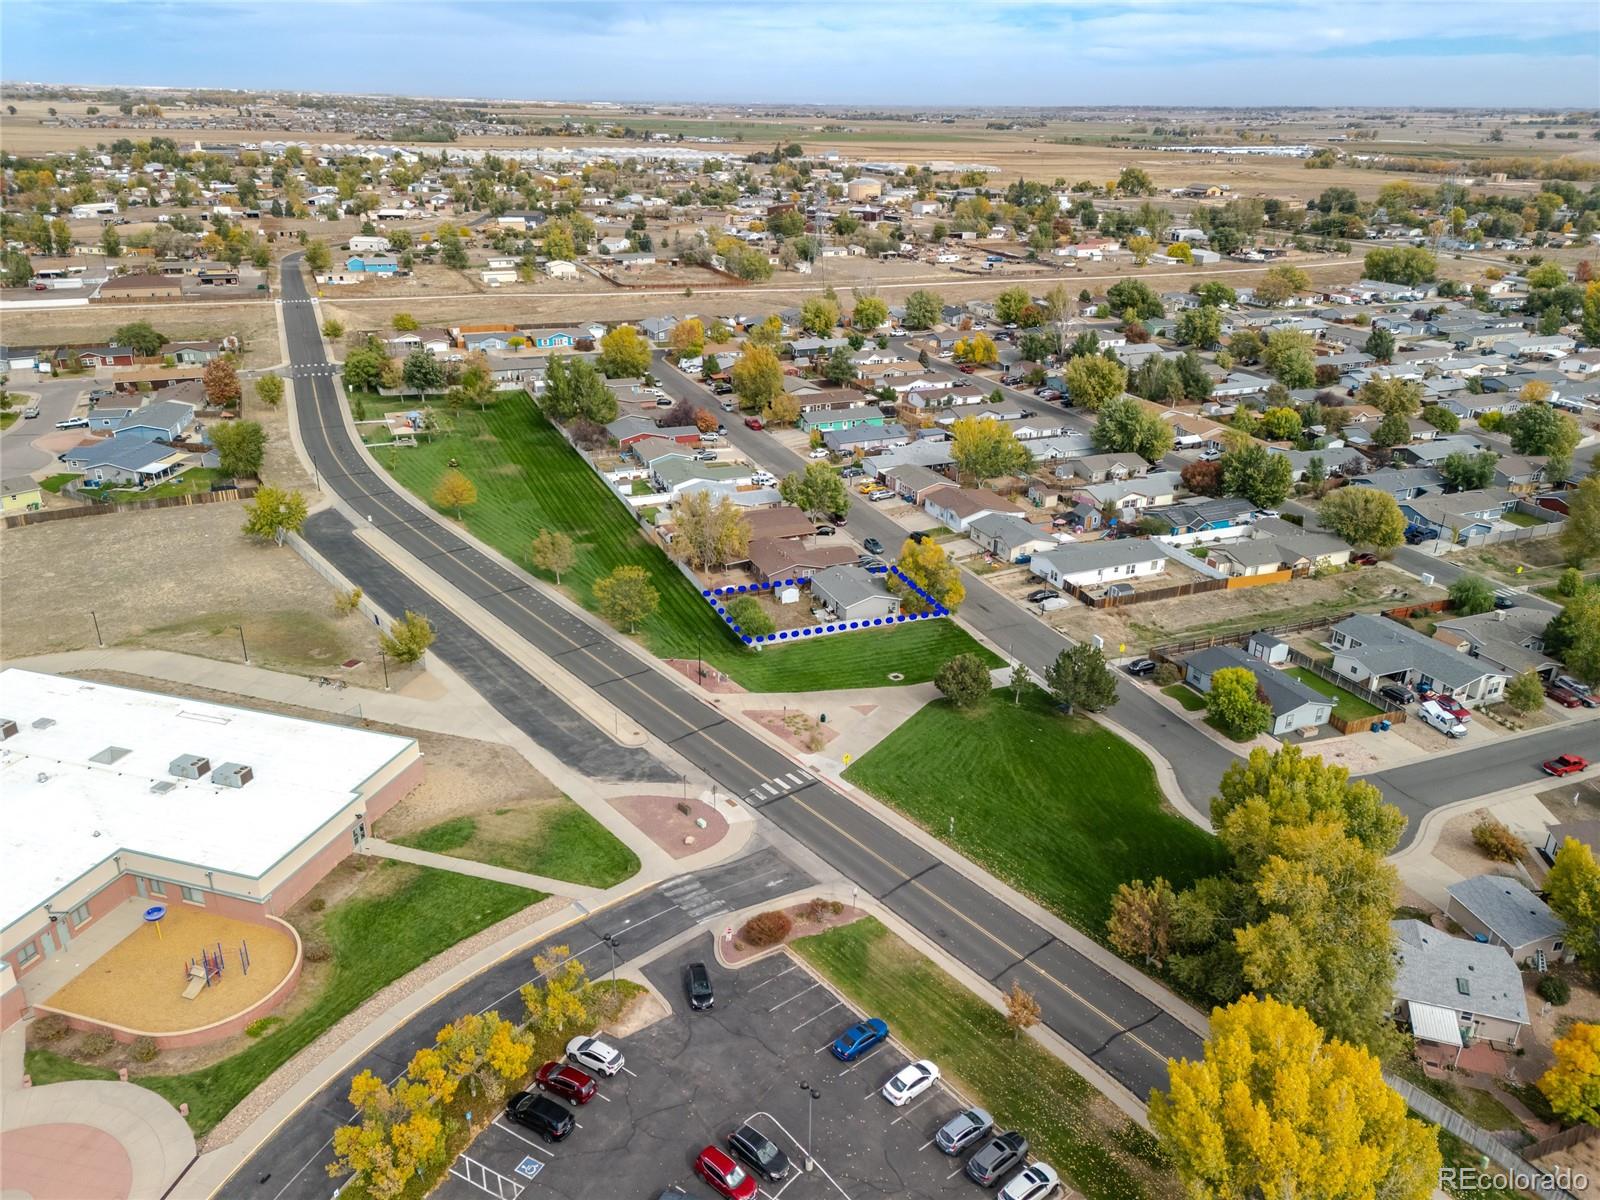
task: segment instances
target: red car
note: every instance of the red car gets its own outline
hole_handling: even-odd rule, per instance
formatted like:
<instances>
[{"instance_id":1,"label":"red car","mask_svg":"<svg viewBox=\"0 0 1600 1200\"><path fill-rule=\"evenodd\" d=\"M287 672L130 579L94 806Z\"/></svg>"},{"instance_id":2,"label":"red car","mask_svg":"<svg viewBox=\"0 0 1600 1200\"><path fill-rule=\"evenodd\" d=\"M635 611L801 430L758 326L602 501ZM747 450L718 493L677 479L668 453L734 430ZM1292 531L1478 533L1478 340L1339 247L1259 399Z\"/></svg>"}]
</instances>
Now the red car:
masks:
<instances>
[{"instance_id":1,"label":"red car","mask_svg":"<svg viewBox=\"0 0 1600 1200\"><path fill-rule=\"evenodd\" d=\"M1427 693L1424 698L1432 700L1458 721L1465 723L1471 721L1471 713L1451 696L1443 693Z\"/></svg>"},{"instance_id":2,"label":"red car","mask_svg":"<svg viewBox=\"0 0 1600 1200\"><path fill-rule=\"evenodd\" d=\"M1564 754L1542 763L1542 769L1546 774L1556 777L1560 777L1584 771L1589 765L1587 760L1580 756L1571 754Z\"/></svg>"},{"instance_id":3,"label":"red car","mask_svg":"<svg viewBox=\"0 0 1600 1200\"><path fill-rule=\"evenodd\" d=\"M1366 566L1375 566L1378 561L1376 554L1368 552L1365 552L1353 555L1351 561L1359 565Z\"/></svg>"},{"instance_id":4,"label":"red car","mask_svg":"<svg viewBox=\"0 0 1600 1200\"><path fill-rule=\"evenodd\" d=\"M958 368L960 373L970 375L976 372L976 366L971 364L965 364Z\"/></svg>"},{"instance_id":5,"label":"red car","mask_svg":"<svg viewBox=\"0 0 1600 1200\"><path fill-rule=\"evenodd\" d=\"M758 1190L756 1180L726 1152L714 1145L708 1145L699 1154L695 1163L695 1171L715 1191L727 1200L753 1200Z\"/></svg>"},{"instance_id":6,"label":"red car","mask_svg":"<svg viewBox=\"0 0 1600 1200\"><path fill-rule=\"evenodd\" d=\"M1581 696L1567 688L1553 684L1546 687L1546 694L1552 701L1569 708L1581 707L1583 703Z\"/></svg>"},{"instance_id":7,"label":"red car","mask_svg":"<svg viewBox=\"0 0 1600 1200\"><path fill-rule=\"evenodd\" d=\"M760 418L752 416L745 418L744 423L747 428L758 431L764 429L764 424Z\"/></svg>"},{"instance_id":8,"label":"red car","mask_svg":"<svg viewBox=\"0 0 1600 1200\"><path fill-rule=\"evenodd\" d=\"M535 1084L540 1090L553 1092L575 1104L584 1105L596 1094L597 1083L593 1077L576 1067L552 1060L543 1064L535 1075Z\"/></svg>"}]
</instances>

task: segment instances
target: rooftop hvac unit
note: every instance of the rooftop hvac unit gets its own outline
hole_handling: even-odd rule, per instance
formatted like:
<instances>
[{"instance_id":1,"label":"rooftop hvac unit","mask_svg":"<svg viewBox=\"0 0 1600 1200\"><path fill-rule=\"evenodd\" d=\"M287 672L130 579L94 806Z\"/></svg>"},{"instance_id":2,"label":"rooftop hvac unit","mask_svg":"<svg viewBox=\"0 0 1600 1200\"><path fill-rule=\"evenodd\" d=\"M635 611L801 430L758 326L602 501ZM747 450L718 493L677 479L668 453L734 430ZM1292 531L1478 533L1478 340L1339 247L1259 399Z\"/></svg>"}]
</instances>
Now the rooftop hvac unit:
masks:
<instances>
[{"instance_id":1,"label":"rooftop hvac unit","mask_svg":"<svg viewBox=\"0 0 1600 1200\"><path fill-rule=\"evenodd\" d=\"M151 784L150 792L154 794L161 795L167 794L175 789L177 785L172 780L157 780Z\"/></svg>"},{"instance_id":2,"label":"rooftop hvac unit","mask_svg":"<svg viewBox=\"0 0 1600 1200\"><path fill-rule=\"evenodd\" d=\"M0 718L0 741L6 740L17 735L19 731L17 721L7 718Z\"/></svg>"},{"instance_id":3,"label":"rooftop hvac unit","mask_svg":"<svg viewBox=\"0 0 1600 1200\"><path fill-rule=\"evenodd\" d=\"M173 777L195 780L203 778L212 769L208 758L202 755L186 754L173 759L169 766L169 772Z\"/></svg>"},{"instance_id":4,"label":"rooftop hvac unit","mask_svg":"<svg viewBox=\"0 0 1600 1200\"><path fill-rule=\"evenodd\" d=\"M248 765L236 763L224 763L211 773L210 779L213 784L235 788L242 788L253 779L253 769Z\"/></svg>"}]
</instances>

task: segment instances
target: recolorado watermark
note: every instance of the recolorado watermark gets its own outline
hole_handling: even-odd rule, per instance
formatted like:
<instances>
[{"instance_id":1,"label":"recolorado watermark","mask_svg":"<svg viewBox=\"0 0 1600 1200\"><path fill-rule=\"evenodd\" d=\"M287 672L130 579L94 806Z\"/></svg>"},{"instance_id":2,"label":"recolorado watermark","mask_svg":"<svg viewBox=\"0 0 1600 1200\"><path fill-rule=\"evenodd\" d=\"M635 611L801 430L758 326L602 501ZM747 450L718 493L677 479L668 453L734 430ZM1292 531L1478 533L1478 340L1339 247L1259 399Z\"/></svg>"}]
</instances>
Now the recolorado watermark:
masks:
<instances>
[{"instance_id":1,"label":"recolorado watermark","mask_svg":"<svg viewBox=\"0 0 1600 1200\"><path fill-rule=\"evenodd\" d=\"M1558 1166L1548 1171L1522 1170L1463 1166L1442 1168L1439 1173L1439 1186L1458 1194L1494 1190L1516 1190L1528 1192L1555 1189L1581 1195L1589 1186L1588 1175L1566 1166Z\"/></svg>"}]
</instances>

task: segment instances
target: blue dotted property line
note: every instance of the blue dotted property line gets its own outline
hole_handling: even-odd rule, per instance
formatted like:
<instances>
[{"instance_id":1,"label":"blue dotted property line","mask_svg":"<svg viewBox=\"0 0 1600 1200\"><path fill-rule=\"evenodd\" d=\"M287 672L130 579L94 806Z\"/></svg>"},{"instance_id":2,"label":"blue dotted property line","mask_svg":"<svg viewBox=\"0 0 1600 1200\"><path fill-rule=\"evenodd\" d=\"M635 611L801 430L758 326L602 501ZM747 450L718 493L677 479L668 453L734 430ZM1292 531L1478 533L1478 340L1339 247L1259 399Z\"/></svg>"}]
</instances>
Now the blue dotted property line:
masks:
<instances>
[{"instance_id":1,"label":"blue dotted property line","mask_svg":"<svg viewBox=\"0 0 1600 1200\"><path fill-rule=\"evenodd\" d=\"M702 589L702 595L741 641L748 645L796 640L872 627L890 626L911 621L950 616L949 610L895 566L875 566L867 569L874 574L891 573L930 606L931 611L915 614L900 613L894 616L847 622L841 621L823 626L781 631L764 635L747 635L728 613L723 597L735 597L741 594L754 594L784 587L797 586L810 581L803 576L757 584L731 586L713 589Z\"/></svg>"}]
</instances>

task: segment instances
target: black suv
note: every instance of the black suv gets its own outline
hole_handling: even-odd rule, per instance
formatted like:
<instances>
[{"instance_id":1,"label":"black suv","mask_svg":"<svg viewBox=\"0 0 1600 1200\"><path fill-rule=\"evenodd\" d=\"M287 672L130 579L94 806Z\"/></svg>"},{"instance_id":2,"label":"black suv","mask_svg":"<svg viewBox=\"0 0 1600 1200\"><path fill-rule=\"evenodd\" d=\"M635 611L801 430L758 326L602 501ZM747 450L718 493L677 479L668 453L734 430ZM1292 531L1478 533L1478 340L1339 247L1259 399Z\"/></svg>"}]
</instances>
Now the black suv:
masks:
<instances>
[{"instance_id":1,"label":"black suv","mask_svg":"<svg viewBox=\"0 0 1600 1200\"><path fill-rule=\"evenodd\" d=\"M688 965L685 970L685 985L690 1009L697 1011L709 1009L714 1006L714 993L708 970L703 962L695 962Z\"/></svg>"},{"instance_id":2,"label":"black suv","mask_svg":"<svg viewBox=\"0 0 1600 1200\"><path fill-rule=\"evenodd\" d=\"M1404 706L1415 702L1417 697L1410 687L1400 683L1391 683L1381 688L1379 692L1380 696L1396 704Z\"/></svg>"},{"instance_id":3,"label":"black suv","mask_svg":"<svg viewBox=\"0 0 1600 1200\"><path fill-rule=\"evenodd\" d=\"M780 1181L788 1176L791 1166L785 1154L769 1139L749 1125L743 1125L728 1136L728 1147L732 1153L747 1164L759 1175L770 1182Z\"/></svg>"},{"instance_id":4,"label":"black suv","mask_svg":"<svg viewBox=\"0 0 1600 1200\"><path fill-rule=\"evenodd\" d=\"M506 1114L514 1122L538 1134L548 1142L560 1142L571 1132L574 1126L574 1117L569 1109L546 1096L536 1093L520 1092L513 1095L507 1103Z\"/></svg>"},{"instance_id":5,"label":"black suv","mask_svg":"<svg viewBox=\"0 0 1600 1200\"><path fill-rule=\"evenodd\" d=\"M965 1172L973 1182L985 1187L995 1187L1006 1173L1023 1163L1029 1150L1029 1144L1025 1135L1017 1131L1011 1131L999 1135L984 1144L967 1162Z\"/></svg>"},{"instance_id":6,"label":"black suv","mask_svg":"<svg viewBox=\"0 0 1600 1200\"><path fill-rule=\"evenodd\" d=\"M1157 670L1157 665L1153 660L1146 658L1138 658L1127 664L1125 669L1128 674L1135 677L1141 677L1153 674Z\"/></svg>"}]
</instances>

